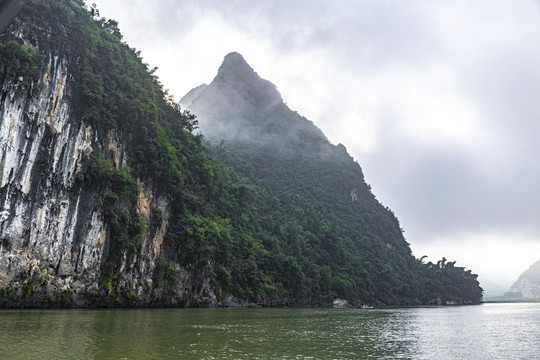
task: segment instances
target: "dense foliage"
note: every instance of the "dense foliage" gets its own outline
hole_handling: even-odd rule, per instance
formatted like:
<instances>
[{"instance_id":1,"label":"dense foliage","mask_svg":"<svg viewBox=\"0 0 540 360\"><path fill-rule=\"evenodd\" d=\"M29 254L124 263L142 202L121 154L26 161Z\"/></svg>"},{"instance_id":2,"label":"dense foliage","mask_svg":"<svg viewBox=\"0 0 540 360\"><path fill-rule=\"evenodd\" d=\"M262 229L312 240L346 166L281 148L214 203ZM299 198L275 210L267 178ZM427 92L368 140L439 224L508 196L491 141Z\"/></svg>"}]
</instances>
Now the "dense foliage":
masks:
<instances>
[{"instance_id":1,"label":"dense foliage","mask_svg":"<svg viewBox=\"0 0 540 360\"><path fill-rule=\"evenodd\" d=\"M438 296L445 301L480 301L482 295L474 274L445 262L437 266L425 264L413 257L392 212L379 204L364 181L354 183L356 202L351 200L341 183L361 175L360 167L336 148L320 161L313 157L268 156L267 149L238 146L234 148L204 147L202 137L191 134L196 125L195 117L175 106L161 84L136 51L123 42L116 21L100 18L96 7L89 8L80 0L32 0L12 27L23 27L33 48L18 42L12 32L2 35L1 53L4 76L37 78L36 72L55 56L66 59L76 87L76 108L80 117L94 126L103 137L112 130L120 134L129 154L130 167L116 169L107 152L94 156L88 165L86 179L104 194L103 215L109 226L111 244L102 271L102 290L109 296L121 256L135 256L140 250L142 237L145 232L154 231L162 216L158 208L153 210L151 219L145 219L136 212L137 196L141 190L136 178L152 184L159 193L167 194L172 205L161 263L154 279L172 294L179 277L176 264L196 278L199 284L209 277L221 298L229 294L254 301L289 298L293 301L311 303L326 302L338 297L373 303L377 302L389 304L427 302Z\"/></svg>"},{"instance_id":2,"label":"dense foliage","mask_svg":"<svg viewBox=\"0 0 540 360\"><path fill-rule=\"evenodd\" d=\"M392 211L379 203L363 180L360 167L337 147L315 146L301 156L284 153L253 144L238 143L213 147L210 155L233 167L253 184L243 191L243 196L251 206L250 223L245 225L243 231L260 240L261 250L256 256L259 268L272 279L273 288L279 295L325 302L337 297L360 299L365 302L390 304L413 303L461 302L467 299L474 303L481 301L482 291L474 274L443 259L435 265L414 258L402 234L399 224Z\"/></svg>"},{"instance_id":3,"label":"dense foliage","mask_svg":"<svg viewBox=\"0 0 540 360\"><path fill-rule=\"evenodd\" d=\"M15 40L11 40L6 43L0 43L0 67L2 71L2 80L9 76L10 80L27 84L37 81L42 61L39 53L30 45L24 45Z\"/></svg>"}]
</instances>

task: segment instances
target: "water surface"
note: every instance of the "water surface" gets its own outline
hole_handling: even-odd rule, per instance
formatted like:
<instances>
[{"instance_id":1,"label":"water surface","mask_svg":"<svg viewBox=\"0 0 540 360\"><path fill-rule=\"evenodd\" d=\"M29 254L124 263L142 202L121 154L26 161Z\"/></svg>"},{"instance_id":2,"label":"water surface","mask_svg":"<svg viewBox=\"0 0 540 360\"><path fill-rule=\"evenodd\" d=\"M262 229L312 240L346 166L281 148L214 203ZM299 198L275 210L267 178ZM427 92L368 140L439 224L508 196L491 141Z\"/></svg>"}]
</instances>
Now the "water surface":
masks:
<instances>
[{"instance_id":1,"label":"water surface","mask_svg":"<svg viewBox=\"0 0 540 360\"><path fill-rule=\"evenodd\" d=\"M148 309L126 310L0 310L0 358L6 359L277 359L540 359L540 304L489 304L477 306L422 308L366 309Z\"/></svg>"}]
</instances>

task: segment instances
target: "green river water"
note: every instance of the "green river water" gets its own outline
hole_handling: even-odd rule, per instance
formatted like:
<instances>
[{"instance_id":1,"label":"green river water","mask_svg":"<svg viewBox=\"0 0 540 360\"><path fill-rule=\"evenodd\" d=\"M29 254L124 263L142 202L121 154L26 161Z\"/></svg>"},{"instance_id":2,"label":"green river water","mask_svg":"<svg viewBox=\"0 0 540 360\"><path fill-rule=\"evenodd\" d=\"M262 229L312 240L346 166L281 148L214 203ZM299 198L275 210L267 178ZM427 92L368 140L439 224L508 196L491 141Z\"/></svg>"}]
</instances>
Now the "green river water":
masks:
<instances>
[{"instance_id":1,"label":"green river water","mask_svg":"<svg viewBox=\"0 0 540 360\"><path fill-rule=\"evenodd\" d=\"M109 310L0 310L0 359L7 359L540 359L540 304L488 304L477 306L440 307L430 308L360 309L157 309Z\"/></svg>"}]
</instances>

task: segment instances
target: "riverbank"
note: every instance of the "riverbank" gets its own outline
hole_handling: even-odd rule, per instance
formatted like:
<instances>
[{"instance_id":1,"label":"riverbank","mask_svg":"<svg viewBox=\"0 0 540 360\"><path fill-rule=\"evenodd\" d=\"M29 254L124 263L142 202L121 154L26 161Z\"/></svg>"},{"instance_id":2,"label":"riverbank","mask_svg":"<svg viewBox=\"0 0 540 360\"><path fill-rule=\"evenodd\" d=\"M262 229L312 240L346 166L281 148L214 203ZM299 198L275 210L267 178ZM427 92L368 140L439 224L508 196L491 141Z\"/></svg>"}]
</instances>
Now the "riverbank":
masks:
<instances>
[{"instance_id":1,"label":"riverbank","mask_svg":"<svg viewBox=\"0 0 540 360\"><path fill-rule=\"evenodd\" d=\"M517 298L509 299L497 298L493 298L491 299L487 299L482 302L485 303L540 303L540 299L535 299Z\"/></svg>"}]
</instances>

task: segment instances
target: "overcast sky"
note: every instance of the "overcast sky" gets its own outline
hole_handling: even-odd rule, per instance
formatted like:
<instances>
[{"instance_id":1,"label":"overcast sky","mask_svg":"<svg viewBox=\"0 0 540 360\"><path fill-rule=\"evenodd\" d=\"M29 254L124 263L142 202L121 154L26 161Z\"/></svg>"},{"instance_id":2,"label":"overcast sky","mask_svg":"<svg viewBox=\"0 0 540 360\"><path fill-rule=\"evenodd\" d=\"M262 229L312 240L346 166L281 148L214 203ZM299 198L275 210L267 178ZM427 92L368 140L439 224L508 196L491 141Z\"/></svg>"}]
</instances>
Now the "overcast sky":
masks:
<instances>
[{"instance_id":1,"label":"overcast sky","mask_svg":"<svg viewBox=\"0 0 540 360\"><path fill-rule=\"evenodd\" d=\"M444 256L478 273L485 286L490 281L508 286L530 265L540 258L540 4L539 0L492 1L484 0L395 1L389 0L227 0L87 0L97 4L102 16L117 20L126 42L139 50L151 67L157 66L160 79L178 100L193 87L212 81L224 56L231 51L239 51L260 76L275 83L287 104L321 128L333 143L342 143L363 168L367 181L380 201L394 210L416 257L426 255L434 262Z\"/></svg>"}]
</instances>

